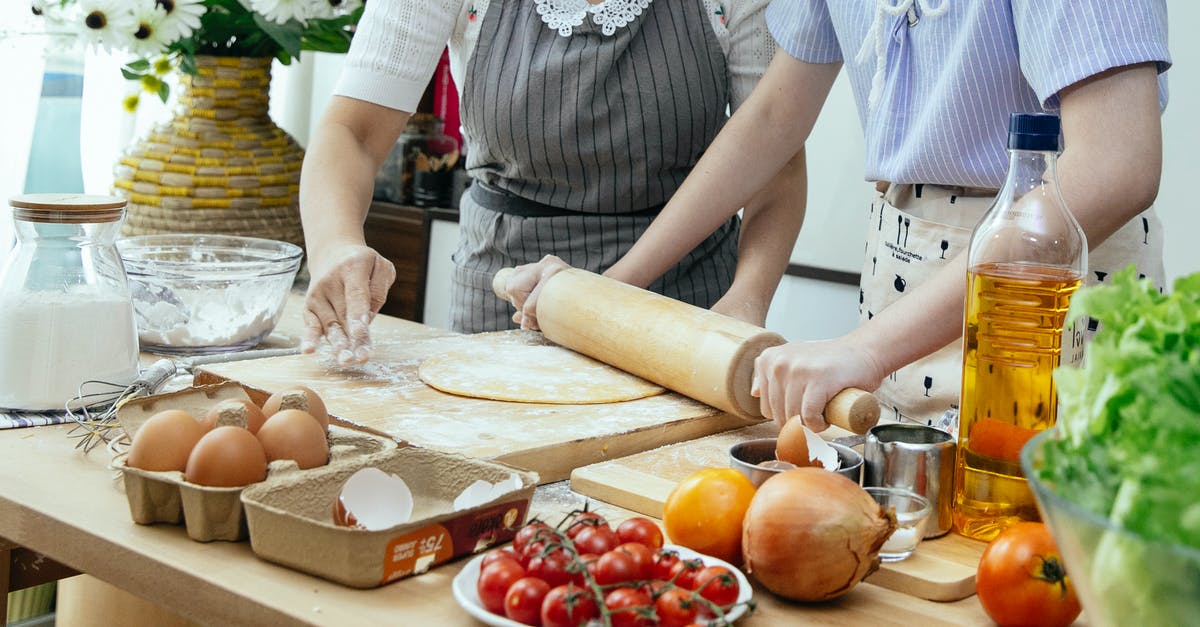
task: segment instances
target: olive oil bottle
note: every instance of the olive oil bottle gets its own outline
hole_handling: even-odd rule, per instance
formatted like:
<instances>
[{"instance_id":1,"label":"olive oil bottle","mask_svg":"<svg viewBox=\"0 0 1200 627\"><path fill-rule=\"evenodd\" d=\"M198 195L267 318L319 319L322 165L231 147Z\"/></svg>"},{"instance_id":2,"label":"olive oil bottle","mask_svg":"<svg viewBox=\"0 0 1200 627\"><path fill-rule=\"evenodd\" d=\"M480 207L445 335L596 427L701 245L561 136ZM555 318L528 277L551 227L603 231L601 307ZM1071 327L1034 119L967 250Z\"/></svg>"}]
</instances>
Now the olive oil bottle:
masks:
<instances>
[{"instance_id":1,"label":"olive oil bottle","mask_svg":"<svg viewBox=\"0 0 1200 627\"><path fill-rule=\"evenodd\" d=\"M1057 404L1052 372L1060 364L1078 360L1082 351L1075 333L1063 329L1071 295L1080 287L1086 268L1087 247L1084 234L1061 198L1055 173L1061 121L1052 114L1012 114L1009 124L1010 169L998 197L974 231L969 249L963 344L963 373L953 511L954 527L962 535L988 541L1013 522L1039 519L1035 503L1018 464L1021 446L1034 434L1055 424Z\"/></svg>"}]
</instances>

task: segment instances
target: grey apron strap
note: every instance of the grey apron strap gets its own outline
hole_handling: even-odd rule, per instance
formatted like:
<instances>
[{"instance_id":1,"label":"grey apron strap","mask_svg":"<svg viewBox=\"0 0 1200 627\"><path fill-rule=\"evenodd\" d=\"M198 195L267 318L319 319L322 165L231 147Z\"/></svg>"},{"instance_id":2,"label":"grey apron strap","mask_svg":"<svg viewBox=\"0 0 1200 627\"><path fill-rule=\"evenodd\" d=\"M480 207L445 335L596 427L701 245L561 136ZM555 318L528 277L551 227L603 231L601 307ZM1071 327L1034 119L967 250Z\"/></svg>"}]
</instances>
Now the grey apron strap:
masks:
<instances>
[{"instance_id":1,"label":"grey apron strap","mask_svg":"<svg viewBox=\"0 0 1200 627\"><path fill-rule=\"evenodd\" d=\"M546 254L556 254L572 265L601 273L623 255L651 223L655 208L670 197L722 126L728 101L725 59L701 0L659 0L651 3L636 20L607 37L589 19L566 38L544 25L532 0L494 0L485 14L478 42L467 68L462 105L469 169L478 182L460 201L460 243L455 255L450 317L454 330L472 332L511 328L512 307L491 294L490 279L499 268L535 262ZM735 268L739 224L732 218L649 288L702 307L711 307L730 286Z\"/></svg>"}]
</instances>

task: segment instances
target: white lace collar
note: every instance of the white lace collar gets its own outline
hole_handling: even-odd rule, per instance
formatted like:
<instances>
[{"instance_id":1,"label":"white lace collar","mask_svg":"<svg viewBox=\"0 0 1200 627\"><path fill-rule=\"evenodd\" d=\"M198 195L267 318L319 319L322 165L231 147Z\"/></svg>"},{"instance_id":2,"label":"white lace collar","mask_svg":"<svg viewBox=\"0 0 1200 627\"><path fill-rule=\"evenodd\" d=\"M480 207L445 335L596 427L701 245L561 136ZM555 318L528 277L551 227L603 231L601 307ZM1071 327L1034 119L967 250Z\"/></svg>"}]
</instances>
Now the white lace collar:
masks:
<instances>
[{"instance_id":1,"label":"white lace collar","mask_svg":"<svg viewBox=\"0 0 1200 627\"><path fill-rule=\"evenodd\" d=\"M652 0L604 0L597 4L592 4L585 0L536 0L536 10L544 23L564 37L570 36L574 28L582 25L589 13L592 21L600 27L603 35L610 36L619 28L626 26L637 18L649 5Z\"/></svg>"}]
</instances>

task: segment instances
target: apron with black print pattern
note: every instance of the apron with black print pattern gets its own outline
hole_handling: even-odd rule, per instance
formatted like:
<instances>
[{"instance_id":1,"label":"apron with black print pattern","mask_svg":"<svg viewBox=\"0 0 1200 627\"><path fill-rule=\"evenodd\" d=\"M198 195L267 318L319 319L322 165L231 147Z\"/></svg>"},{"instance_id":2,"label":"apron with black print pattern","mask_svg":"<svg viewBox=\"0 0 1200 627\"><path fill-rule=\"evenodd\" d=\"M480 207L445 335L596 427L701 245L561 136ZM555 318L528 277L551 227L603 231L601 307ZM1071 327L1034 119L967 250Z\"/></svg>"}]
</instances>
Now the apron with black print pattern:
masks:
<instances>
[{"instance_id":1,"label":"apron with black print pattern","mask_svg":"<svg viewBox=\"0 0 1200 627\"><path fill-rule=\"evenodd\" d=\"M973 229L993 202L993 196L982 196L957 188L928 185L891 185L885 193L876 192L869 206L866 250L860 285L860 321L866 321L927 280L954 257L967 250ZM960 337L937 351L888 375L875 393L883 409L882 419L934 425L957 435L957 410L961 392L962 348ZM1085 286L1104 282L1110 274L1133 264L1161 290L1164 285L1162 225L1152 207L1123 226L1104 243L1088 252L1089 266ZM1095 321L1088 321L1085 338L1096 332Z\"/></svg>"}]
</instances>

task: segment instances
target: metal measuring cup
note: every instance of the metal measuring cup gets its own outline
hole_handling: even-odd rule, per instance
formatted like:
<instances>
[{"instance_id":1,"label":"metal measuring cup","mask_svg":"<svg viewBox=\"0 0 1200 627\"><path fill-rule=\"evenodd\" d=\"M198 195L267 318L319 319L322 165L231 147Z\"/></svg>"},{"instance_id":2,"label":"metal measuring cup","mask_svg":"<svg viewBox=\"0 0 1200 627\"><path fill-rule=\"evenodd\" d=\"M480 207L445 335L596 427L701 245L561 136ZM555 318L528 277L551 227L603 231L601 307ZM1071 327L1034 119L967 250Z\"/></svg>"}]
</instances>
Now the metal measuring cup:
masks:
<instances>
[{"instance_id":1,"label":"metal measuring cup","mask_svg":"<svg viewBox=\"0 0 1200 627\"><path fill-rule=\"evenodd\" d=\"M893 423L877 425L868 432L864 446L864 464L863 485L902 488L923 496L930 501L933 511L926 526L925 538L939 537L952 529L952 508L956 439L947 432L926 425Z\"/></svg>"}]
</instances>

